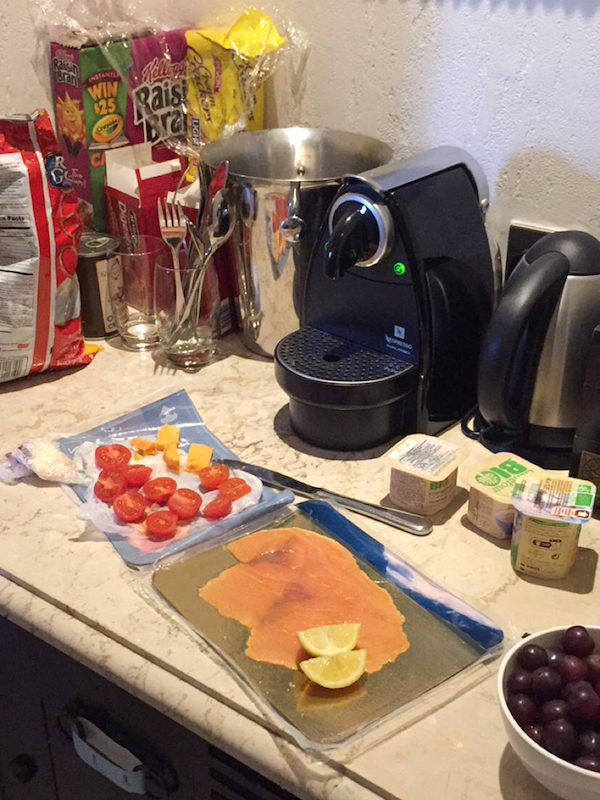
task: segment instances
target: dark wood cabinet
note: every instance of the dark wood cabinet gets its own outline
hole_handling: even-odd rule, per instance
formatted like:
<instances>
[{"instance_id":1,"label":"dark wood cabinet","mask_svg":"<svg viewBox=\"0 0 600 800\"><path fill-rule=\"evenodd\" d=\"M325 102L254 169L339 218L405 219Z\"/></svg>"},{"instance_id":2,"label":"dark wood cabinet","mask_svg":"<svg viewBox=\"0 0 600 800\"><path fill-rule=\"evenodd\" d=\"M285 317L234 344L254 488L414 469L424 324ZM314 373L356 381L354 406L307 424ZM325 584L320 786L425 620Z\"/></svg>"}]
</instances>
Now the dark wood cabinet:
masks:
<instances>
[{"instance_id":1,"label":"dark wood cabinet","mask_svg":"<svg viewBox=\"0 0 600 800\"><path fill-rule=\"evenodd\" d=\"M112 740L135 755L144 765L147 776L147 796L174 800L294 800L292 795L132 696L7 620L0 618L0 800L123 800L137 796L116 785L83 761L77 753L69 733L74 720L85 718Z\"/></svg>"}]
</instances>

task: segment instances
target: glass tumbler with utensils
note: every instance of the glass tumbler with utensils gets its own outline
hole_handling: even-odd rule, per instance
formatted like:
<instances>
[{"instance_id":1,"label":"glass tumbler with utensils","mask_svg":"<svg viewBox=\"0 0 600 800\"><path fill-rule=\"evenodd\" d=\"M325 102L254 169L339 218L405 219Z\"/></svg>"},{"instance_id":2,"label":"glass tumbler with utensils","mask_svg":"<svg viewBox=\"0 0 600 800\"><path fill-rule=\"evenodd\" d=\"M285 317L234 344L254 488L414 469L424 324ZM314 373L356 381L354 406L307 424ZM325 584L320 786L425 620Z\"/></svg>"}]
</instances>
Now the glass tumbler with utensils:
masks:
<instances>
[{"instance_id":1,"label":"glass tumbler with utensils","mask_svg":"<svg viewBox=\"0 0 600 800\"><path fill-rule=\"evenodd\" d=\"M225 162L214 173L205 191L201 182L200 208L196 225L187 217L177 202L169 204L159 201L159 219L162 237L171 249L172 258L170 263L157 263L154 284L154 302L156 322L162 348L171 362L177 366L189 369L197 368L209 362L215 350L220 305L218 279L213 264L212 256L231 234L235 220L235 206L229 190L226 185L228 166ZM180 251L188 238L184 263L180 257Z\"/></svg>"}]
</instances>

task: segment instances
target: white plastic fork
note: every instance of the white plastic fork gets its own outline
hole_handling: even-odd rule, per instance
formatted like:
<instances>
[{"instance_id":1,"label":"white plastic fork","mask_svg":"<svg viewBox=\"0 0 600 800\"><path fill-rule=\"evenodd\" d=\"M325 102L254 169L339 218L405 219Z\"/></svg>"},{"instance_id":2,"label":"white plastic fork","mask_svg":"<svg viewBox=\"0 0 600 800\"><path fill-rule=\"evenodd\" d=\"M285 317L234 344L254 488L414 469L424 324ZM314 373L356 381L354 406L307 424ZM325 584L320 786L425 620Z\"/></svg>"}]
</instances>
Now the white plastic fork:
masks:
<instances>
[{"instance_id":1,"label":"white plastic fork","mask_svg":"<svg viewBox=\"0 0 600 800\"><path fill-rule=\"evenodd\" d=\"M181 268L179 256L179 251L185 240L187 229L183 212L179 203L169 205L165 198L161 203L161 198L158 198L158 213L161 236L171 250L174 270L176 295L175 302L175 312L176 322L180 318L184 304L184 296L181 277Z\"/></svg>"}]
</instances>

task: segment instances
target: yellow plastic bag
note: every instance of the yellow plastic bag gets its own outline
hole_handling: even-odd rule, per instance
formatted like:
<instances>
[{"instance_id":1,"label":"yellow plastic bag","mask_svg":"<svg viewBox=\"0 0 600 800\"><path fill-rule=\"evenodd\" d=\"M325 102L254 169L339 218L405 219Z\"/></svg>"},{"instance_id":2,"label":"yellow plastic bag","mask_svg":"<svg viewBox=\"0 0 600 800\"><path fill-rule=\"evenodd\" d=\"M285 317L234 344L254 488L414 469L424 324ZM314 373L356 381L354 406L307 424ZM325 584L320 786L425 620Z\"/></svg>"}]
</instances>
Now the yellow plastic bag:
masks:
<instances>
[{"instance_id":1,"label":"yellow plastic bag","mask_svg":"<svg viewBox=\"0 0 600 800\"><path fill-rule=\"evenodd\" d=\"M209 29L186 31L187 52L186 61L188 123L188 140L192 148L198 148L201 144L212 141L228 131L261 129L264 124L264 81L270 72L267 57L276 52L286 41L279 33L271 18L259 10L250 9L243 13L228 31Z\"/></svg>"}]
</instances>

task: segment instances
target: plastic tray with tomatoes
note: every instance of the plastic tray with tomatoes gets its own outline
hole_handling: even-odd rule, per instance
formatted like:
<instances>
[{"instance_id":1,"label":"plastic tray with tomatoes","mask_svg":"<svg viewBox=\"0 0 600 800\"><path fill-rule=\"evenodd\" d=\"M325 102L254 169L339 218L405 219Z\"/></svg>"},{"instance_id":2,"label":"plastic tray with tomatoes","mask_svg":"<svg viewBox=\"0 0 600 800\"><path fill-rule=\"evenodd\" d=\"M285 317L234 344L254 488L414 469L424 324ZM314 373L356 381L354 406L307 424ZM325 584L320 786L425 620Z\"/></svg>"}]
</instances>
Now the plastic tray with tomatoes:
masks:
<instances>
[{"instance_id":1,"label":"plastic tray with tomatoes","mask_svg":"<svg viewBox=\"0 0 600 800\"><path fill-rule=\"evenodd\" d=\"M263 491L262 482L254 476L240 471L232 471L220 464L210 466L198 474L168 470L161 452L132 461L133 450L124 443L95 444L86 442L77 450L76 459L90 480L80 515L89 520L104 533L120 535L141 553L159 553L172 541L181 539L209 527L212 523L234 517L242 511L258 504Z\"/></svg>"},{"instance_id":2,"label":"plastic tray with tomatoes","mask_svg":"<svg viewBox=\"0 0 600 800\"><path fill-rule=\"evenodd\" d=\"M79 516L89 521L108 538L126 562L134 566L144 566L202 541L209 540L293 500L291 492L277 492L265 486L254 476L238 471L215 476L219 484L224 483L224 492L212 487L209 474L204 485L197 474L169 471L160 452L137 460L128 457L129 443L134 436L154 440L160 427L165 424L177 425L180 432L179 448L184 454L194 442L212 447L213 459L235 458L235 454L207 429L186 392L180 391L133 410L79 434L59 440L61 450L72 459L88 477L89 482L66 489L81 506ZM198 496L201 500L198 512L190 515ZM168 479L166 491L161 492L161 484ZM249 492L240 487L242 483L251 487ZM125 474L125 486L119 475ZM106 470L101 482L99 475Z\"/></svg>"}]
</instances>

